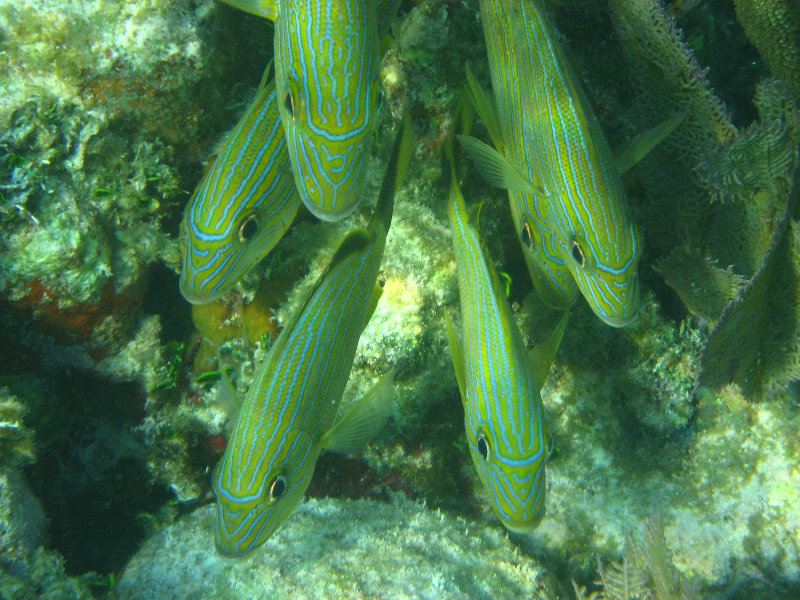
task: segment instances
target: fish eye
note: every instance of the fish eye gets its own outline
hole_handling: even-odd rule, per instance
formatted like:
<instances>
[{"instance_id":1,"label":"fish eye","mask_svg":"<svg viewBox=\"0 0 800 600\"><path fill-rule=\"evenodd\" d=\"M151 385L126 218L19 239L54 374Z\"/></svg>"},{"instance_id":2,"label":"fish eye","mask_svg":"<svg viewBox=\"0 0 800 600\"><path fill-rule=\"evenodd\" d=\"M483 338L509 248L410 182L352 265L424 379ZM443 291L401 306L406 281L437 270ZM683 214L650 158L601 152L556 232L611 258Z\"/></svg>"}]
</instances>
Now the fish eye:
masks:
<instances>
[{"instance_id":1,"label":"fish eye","mask_svg":"<svg viewBox=\"0 0 800 600\"><path fill-rule=\"evenodd\" d=\"M478 440L477 445L477 450L484 460L488 460L489 456L489 445L488 441L484 435L481 435Z\"/></svg>"},{"instance_id":2,"label":"fish eye","mask_svg":"<svg viewBox=\"0 0 800 600\"><path fill-rule=\"evenodd\" d=\"M530 227L528 222L526 221L523 226L520 236L521 241L524 246L532 250L533 248L533 239Z\"/></svg>"},{"instance_id":3,"label":"fish eye","mask_svg":"<svg viewBox=\"0 0 800 600\"><path fill-rule=\"evenodd\" d=\"M247 242L253 239L257 233L259 228L258 221L255 215L250 215L242 224L239 229L239 239L241 243Z\"/></svg>"},{"instance_id":4,"label":"fish eye","mask_svg":"<svg viewBox=\"0 0 800 600\"><path fill-rule=\"evenodd\" d=\"M286 482L283 476L278 475L274 478L271 483L269 487L270 500L274 501L278 499L285 493L286 489Z\"/></svg>"},{"instance_id":5,"label":"fish eye","mask_svg":"<svg viewBox=\"0 0 800 600\"><path fill-rule=\"evenodd\" d=\"M294 120L294 102L292 97L291 92L287 92L284 99L284 107L289 113Z\"/></svg>"},{"instance_id":6,"label":"fish eye","mask_svg":"<svg viewBox=\"0 0 800 600\"><path fill-rule=\"evenodd\" d=\"M579 243L575 240L573 240L571 253L573 258L581 267L585 267L586 262L586 258L584 253Z\"/></svg>"}]
</instances>

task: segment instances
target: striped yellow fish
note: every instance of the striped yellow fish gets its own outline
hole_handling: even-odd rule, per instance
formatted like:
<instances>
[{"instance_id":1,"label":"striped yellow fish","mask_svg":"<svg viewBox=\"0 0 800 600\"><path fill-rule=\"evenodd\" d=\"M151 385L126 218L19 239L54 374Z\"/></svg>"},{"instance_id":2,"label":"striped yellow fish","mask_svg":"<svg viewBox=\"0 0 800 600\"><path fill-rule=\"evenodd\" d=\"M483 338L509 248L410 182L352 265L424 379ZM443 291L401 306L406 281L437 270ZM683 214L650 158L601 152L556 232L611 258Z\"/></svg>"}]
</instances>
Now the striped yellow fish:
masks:
<instances>
[{"instance_id":1,"label":"striped yellow fish","mask_svg":"<svg viewBox=\"0 0 800 600\"><path fill-rule=\"evenodd\" d=\"M640 286L637 270L642 244L636 224L632 220L614 158L558 41L558 34L549 21L540 0L480 0L480 7L496 107L478 101L478 110L490 129L497 151L493 154L474 140L464 142L491 183L509 188L513 218L524 244L536 290L552 306L565 307L573 301L576 285L597 316L614 327L626 326L636 315L640 302Z\"/></svg>"},{"instance_id":2,"label":"striped yellow fish","mask_svg":"<svg viewBox=\"0 0 800 600\"><path fill-rule=\"evenodd\" d=\"M461 342L448 319L448 338L464 407L467 439L471 455L494 511L505 527L514 532L529 532L538 525L545 509L545 463L549 453L549 441L540 394L540 389L566 325L566 313L543 353L528 355L502 285L474 224L470 222L459 187L453 174L448 208L460 295L462 322Z\"/></svg>"},{"instance_id":3,"label":"striped yellow fish","mask_svg":"<svg viewBox=\"0 0 800 600\"><path fill-rule=\"evenodd\" d=\"M197 304L208 303L233 287L246 272L269 252L288 229L301 202L295 188L283 130L280 120L274 80L266 84L266 76L253 101L236 126L219 154L204 176L187 205L181 227L182 264L179 290L188 301Z\"/></svg>"},{"instance_id":4,"label":"striped yellow fish","mask_svg":"<svg viewBox=\"0 0 800 600\"><path fill-rule=\"evenodd\" d=\"M279 336L251 384L226 450L212 477L212 486L217 498L216 548L224 556L241 557L263 544L300 501L311 479L317 458L323 449L350 452L361 446L385 419L388 412L387 392L370 394L334 425L334 419L352 364L360 335L371 315L381 291L376 281L391 220L395 191L406 169L413 148L413 134L406 118L398 133L373 217L367 230L356 230L346 236L316 286ZM391 383L385 383L382 389L391 391Z\"/></svg>"},{"instance_id":5,"label":"striped yellow fish","mask_svg":"<svg viewBox=\"0 0 800 600\"><path fill-rule=\"evenodd\" d=\"M257 1L238 0L230 4L275 20L274 48L277 86L281 113L297 188L304 203L311 213L323 220L338 220L350 214L359 205L364 188L378 101L381 32L385 32L400 0L289 0Z\"/></svg>"}]
</instances>

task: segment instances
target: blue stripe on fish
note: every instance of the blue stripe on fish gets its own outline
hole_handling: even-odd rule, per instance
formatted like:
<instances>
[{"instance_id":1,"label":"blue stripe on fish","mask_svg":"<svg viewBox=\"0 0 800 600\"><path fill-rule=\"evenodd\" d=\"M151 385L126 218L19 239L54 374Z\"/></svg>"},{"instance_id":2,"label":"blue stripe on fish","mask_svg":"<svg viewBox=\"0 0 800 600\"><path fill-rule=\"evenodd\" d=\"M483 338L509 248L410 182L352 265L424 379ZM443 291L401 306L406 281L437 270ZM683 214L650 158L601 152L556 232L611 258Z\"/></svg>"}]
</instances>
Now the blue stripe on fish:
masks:
<instances>
[{"instance_id":1,"label":"blue stripe on fish","mask_svg":"<svg viewBox=\"0 0 800 600\"><path fill-rule=\"evenodd\" d=\"M234 286L243 275L268 253L281 238L290 225L300 204L300 199L294 187L292 172L278 109L278 98L273 81L259 88L254 100L231 133L220 153L206 172L187 206L181 226L182 265L179 288L186 299L194 303L210 302Z\"/></svg>"}]
</instances>

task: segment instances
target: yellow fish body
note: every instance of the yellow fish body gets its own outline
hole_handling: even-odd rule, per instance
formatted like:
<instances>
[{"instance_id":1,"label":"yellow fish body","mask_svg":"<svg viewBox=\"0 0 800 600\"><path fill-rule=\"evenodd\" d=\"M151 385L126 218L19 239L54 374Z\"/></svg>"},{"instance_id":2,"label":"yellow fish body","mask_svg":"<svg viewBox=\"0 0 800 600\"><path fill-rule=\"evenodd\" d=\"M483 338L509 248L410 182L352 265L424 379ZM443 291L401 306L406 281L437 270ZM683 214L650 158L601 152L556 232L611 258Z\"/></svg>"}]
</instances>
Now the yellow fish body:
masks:
<instances>
[{"instance_id":1,"label":"yellow fish body","mask_svg":"<svg viewBox=\"0 0 800 600\"><path fill-rule=\"evenodd\" d=\"M480 0L480 8L497 112L485 103L477 108L487 123L496 122L492 137L500 156L474 149L477 144L467 141L467 146L490 175L491 182L509 188L512 211L536 288L544 300L557 308L570 305L578 288L597 316L612 326L626 326L636 315L640 302L640 286L637 270L642 244L638 229L631 217L617 167L606 140L570 66L540 0Z\"/></svg>"},{"instance_id":2,"label":"yellow fish body","mask_svg":"<svg viewBox=\"0 0 800 600\"><path fill-rule=\"evenodd\" d=\"M406 119L398 134L375 211L368 230L355 230L346 236L316 286L276 340L249 389L227 448L212 477L212 487L217 498L216 547L221 554L232 557L244 556L265 542L300 501L311 479L316 461L323 449L350 452L361 446L382 423L387 413L386 392L370 395L336 424L334 419L354 358L359 338L371 315L380 294L376 281L391 220L394 194L406 168L414 144L410 125Z\"/></svg>"},{"instance_id":3,"label":"yellow fish body","mask_svg":"<svg viewBox=\"0 0 800 600\"><path fill-rule=\"evenodd\" d=\"M180 291L189 302L200 304L211 302L234 286L245 273L271 250L290 226L300 204L300 199L294 186L290 162L279 117L277 94L273 80L261 86L252 102L226 141L221 151L207 171L187 205L181 227L182 265L180 279Z\"/></svg>"}]
</instances>

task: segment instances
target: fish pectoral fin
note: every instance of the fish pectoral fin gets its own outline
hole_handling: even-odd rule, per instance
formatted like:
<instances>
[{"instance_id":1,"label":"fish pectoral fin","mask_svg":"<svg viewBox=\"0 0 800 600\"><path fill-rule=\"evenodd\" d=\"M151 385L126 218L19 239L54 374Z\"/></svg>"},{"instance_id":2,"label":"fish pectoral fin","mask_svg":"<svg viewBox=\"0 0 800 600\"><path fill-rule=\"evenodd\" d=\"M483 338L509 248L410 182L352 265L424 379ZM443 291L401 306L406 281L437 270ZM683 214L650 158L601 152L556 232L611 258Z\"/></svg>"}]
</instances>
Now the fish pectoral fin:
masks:
<instances>
[{"instance_id":1,"label":"fish pectoral fin","mask_svg":"<svg viewBox=\"0 0 800 600\"><path fill-rule=\"evenodd\" d=\"M554 330L549 337L529 350L529 360L537 385L541 388L548 375L551 366L561 342L568 320L569 312L567 309Z\"/></svg>"},{"instance_id":2,"label":"fish pectoral fin","mask_svg":"<svg viewBox=\"0 0 800 600\"><path fill-rule=\"evenodd\" d=\"M253 15L275 21L278 14L278 4L277 0L220 0L223 2L238 9Z\"/></svg>"},{"instance_id":3,"label":"fish pectoral fin","mask_svg":"<svg viewBox=\"0 0 800 600\"><path fill-rule=\"evenodd\" d=\"M215 350L220 376L220 385L217 392L215 400L228 416L228 428L231 432L235 426L238 416L241 411L242 401L238 394L229 377L222 359L219 346Z\"/></svg>"},{"instance_id":4,"label":"fish pectoral fin","mask_svg":"<svg viewBox=\"0 0 800 600\"><path fill-rule=\"evenodd\" d=\"M466 92L470 100L472 105L488 130L492 142L497 149L501 151L505 149L505 143L502 131L500 127L496 108L492 99L486 90L477 81L469 66L467 66L467 83Z\"/></svg>"},{"instance_id":5,"label":"fish pectoral fin","mask_svg":"<svg viewBox=\"0 0 800 600\"><path fill-rule=\"evenodd\" d=\"M445 315L448 341L460 394L463 402L466 402L465 387L465 371L463 353L461 342L453 324L450 316L447 312Z\"/></svg>"},{"instance_id":6,"label":"fish pectoral fin","mask_svg":"<svg viewBox=\"0 0 800 600\"><path fill-rule=\"evenodd\" d=\"M531 181L515 166L508 161L505 157L492 147L471 136L457 135L458 139L468 153L486 182L496 187L504 188L522 193L540 196L546 195L543 188L536 183Z\"/></svg>"},{"instance_id":7,"label":"fish pectoral fin","mask_svg":"<svg viewBox=\"0 0 800 600\"><path fill-rule=\"evenodd\" d=\"M361 452L369 440L373 438L383 427L391 414L395 392L393 383L394 369L391 369L322 436L321 444L324 449L343 454L357 454Z\"/></svg>"},{"instance_id":8,"label":"fish pectoral fin","mask_svg":"<svg viewBox=\"0 0 800 600\"><path fill-rule=\"evenodd\" d=\"M618 173L622 175L646 156L649 152L672 132L683 120L686 114L684 111L677 114L652 128L635 136L618 156L615 160Z\"/></svg>"}]
</instances>

